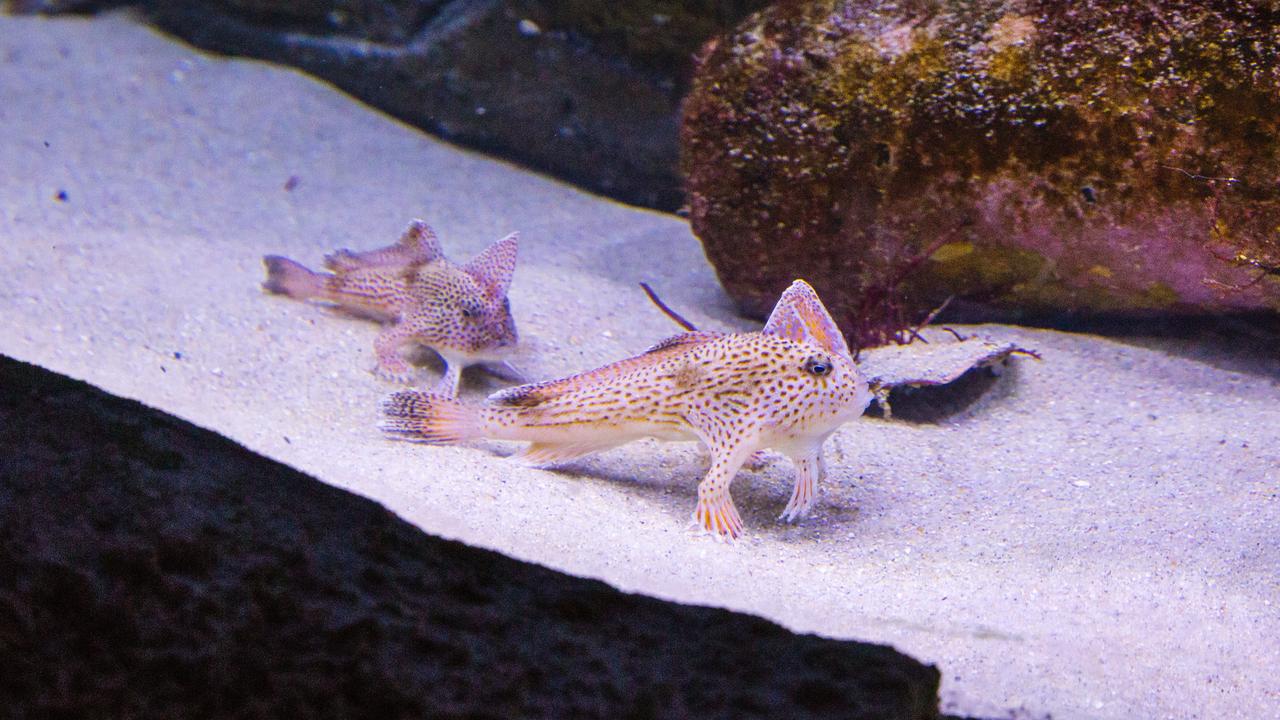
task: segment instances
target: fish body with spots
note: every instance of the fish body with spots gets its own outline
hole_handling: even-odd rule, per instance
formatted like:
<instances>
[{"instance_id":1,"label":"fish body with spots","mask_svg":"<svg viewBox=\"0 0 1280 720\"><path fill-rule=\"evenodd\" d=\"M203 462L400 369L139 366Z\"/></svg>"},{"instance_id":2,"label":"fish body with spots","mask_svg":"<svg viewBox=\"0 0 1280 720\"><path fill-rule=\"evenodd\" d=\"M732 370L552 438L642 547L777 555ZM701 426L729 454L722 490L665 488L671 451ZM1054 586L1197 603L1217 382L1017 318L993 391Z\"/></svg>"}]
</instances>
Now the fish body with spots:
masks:
<instances>
[{"instance_id":1,"label":"fish body with spots","mask_svg":"<svg viewBox=\"0 0 1280 720\"><path fill-rule=\"evenodd\" d=\"M636 356L563 379L502 390L479 405L433 393L414 391L398 392L386 400L384 430L394 438L449 444L480 438L527 441L522 457L535 465L554 465L645 437L702 442L711 452L711 466L698 487L698 500L693 516L698 527L721 539L736 539L743 531L742 522L728 489L742 465L757 451L769 447L790 457L795 466L795 486L780 519L794 522L813 508L825 469L822 454L824 440L841 425L862 415L873 396L853 360L843 338L811 287L799 280L784 293L762 332L730 334L691 332L675 336Z\"/></svg>"},{"instance_id":2,"label":"fish body with spots","mask_svg":"<svg viewBox=\"0 0 1280 720\"><path fill-rule=\"evenodd\" d=\"M414 221L396 244L365 252L339 250L324 257L325 272L315 272L288 258L272 255L263 258L269 275L263 286L267 291L300 300L323 303L384 324L375 341L376 373L385 379L407 383L413 381L413 368L400 354L406 346L415 343L435 350L445 362L445 373L436 391L455 396L464 366L503 359L518 339L507 296L515 265L518 237L515 233L501 239L465 265L457 265L445 258L435 233L423 221Z\"/></svg>"}]
</instances>

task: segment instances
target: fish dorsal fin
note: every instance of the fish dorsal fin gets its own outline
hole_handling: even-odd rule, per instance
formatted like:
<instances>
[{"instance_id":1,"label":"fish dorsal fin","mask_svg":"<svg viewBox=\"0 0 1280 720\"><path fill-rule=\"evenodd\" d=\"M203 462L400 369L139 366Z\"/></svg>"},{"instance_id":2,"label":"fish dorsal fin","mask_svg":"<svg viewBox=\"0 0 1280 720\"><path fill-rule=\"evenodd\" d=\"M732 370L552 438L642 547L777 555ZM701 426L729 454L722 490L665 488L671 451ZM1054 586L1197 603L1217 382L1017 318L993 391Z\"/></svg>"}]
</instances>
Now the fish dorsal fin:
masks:
<instances>
[{"instance_id":1,"label":"fish dorsal fin","mask_svg":"<svg viewBox=\"0 0 1280 720\"><path fill-rule=\"evenodd\" d=\"M363 269L393 267L416 267L442 258L443 254L438 238L432 229L423 220L414 220L395 244L374 250L359 252L346 249L341 249L324 257L324 266L333 272L348 272Z\"/></svg>"},{"instance_id":2,"label":"fish dorsal fin","mask_svg":"<svg viewBox=\"0 0 1280 720\"><path fill-rule=\"evenodd\" d=\"M812 287L803 280L797 279L783 292L761 332L797 341L812 344L851 360L851 354L844 336Z\"/></svg>"},{"instance_id":3,"label":"fish dorsal fin","mask_svg":"<svg viewBox=\"0 0 1280 720\"><path fill-rule=\"evenodd\" d=\"M644 354L655 353L675 347L694 344L698 344L712 340L722 336L721 333L702 331L694 331L676 335L663 340L644 351Z\"/></svg>"},{"instance_id":4,"label":"fish dorsal fin","mask_svg":"<svg viewBox=\"0 0 1280 720\"><path fill-rule=\"evenodd\" d=\"M463 270L477 280L495 296L505 297L509 288L516 264L519 234L514 232L495 242L465 265Z\"/></svg>"},{"instance_id":5,"label":"fish dorsal fin","mask_svg":"<svg viewBox=\"0 0 1280 720\"><path fill-rule=\"evenodd\" d=\"M622 375L642 369L660 361L663 353L674 352L712 340L723 335L713 332L690 332L668 338L638 355L620 360L601 367L556 380L513 387L498 391L488 396L488 401L498 405L532 408L571 392L600 383L607 383Z\"/></svg>"},{"instance_id":6,"label":"fish dorsal fin","mask_svg":"<svg viewBox=\"0 0 1280 720\"><path fill-rule=\"evenodd\" d=\"M560 394L563 390L557 387L560 381L549 381L506 388L493 393L486 398L489 402L497 405L521 407L536 407L547 400Z\"/></svg>"},{"instance_id":7,"label":"fish dorsal fin","mask_svg":"<svg viewBox=\"0 0 1280 720\"><path fill-rule=\"evenodd\" d=\"M397 242L397 247L401 248L405 254L407 263L419 264L432 262L443 258L443 251L438 237L432 228L424 220L414 219Z\"/></svg>"}]
</instances>

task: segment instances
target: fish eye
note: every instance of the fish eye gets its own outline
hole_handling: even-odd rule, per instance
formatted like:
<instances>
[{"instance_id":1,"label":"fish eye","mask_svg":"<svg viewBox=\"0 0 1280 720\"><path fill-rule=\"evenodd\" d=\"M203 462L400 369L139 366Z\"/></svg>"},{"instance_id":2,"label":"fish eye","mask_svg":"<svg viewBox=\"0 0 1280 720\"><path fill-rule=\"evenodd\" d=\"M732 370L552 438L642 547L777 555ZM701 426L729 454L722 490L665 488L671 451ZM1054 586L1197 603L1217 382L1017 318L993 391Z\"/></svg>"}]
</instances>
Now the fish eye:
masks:
<instances>
[{"instance_id":1,"label":"fish eye","mask_svg":"<svg viewBox=\"0 0 1280 720\"><path fill-rule=\"evenodd\" d=\"M464 319L472 319L480 317L482 314L482 310L476 306L468 305L461 306L461 314Z\"/></svg>"},{"instance_id":2,"label":"fish eye","mask_svg":"<svg viewBox=\"0 0 1280 720\"><path fill-rule=\"evenodd\" d=\"M805 371L815 376L827 376L832 370L832 364L827 358L821 357L811 357L805 360L804 367Z\"/></svg>"}]
</instances>

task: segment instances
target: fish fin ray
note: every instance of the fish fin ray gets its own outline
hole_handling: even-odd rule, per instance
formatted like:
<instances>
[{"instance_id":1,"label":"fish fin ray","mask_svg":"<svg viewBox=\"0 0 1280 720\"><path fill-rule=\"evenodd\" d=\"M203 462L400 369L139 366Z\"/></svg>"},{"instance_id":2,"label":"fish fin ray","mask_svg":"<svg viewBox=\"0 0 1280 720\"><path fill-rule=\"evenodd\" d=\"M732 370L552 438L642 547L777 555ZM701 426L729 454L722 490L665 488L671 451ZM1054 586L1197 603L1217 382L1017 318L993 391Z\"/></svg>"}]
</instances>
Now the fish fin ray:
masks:
<instances>
[{"instance_id":1,"label":"fish fin ray","mask_svg":"<svg viewBox=\"0 0 1280 720\"><path fill-rule=\"evenodd\" d=\"M814 345L852 360L851 353L842 332L812 287L803 280L797 279L781 295L762 331L764 333Z\"/></svg>"},{"instance_id":2,"label":"fish fin ray","mask_svg":"<svg viewBox=\"0 0 1280 720\"><path fill-rule=\"evenodd\" d=\"M544 467L566 463L589 455L616 447L619 443L612 441L585 441L583 442L534 442L516 455L519 459L532 466Z\"/></svg>"},{"instance_id":3,"label":"fish fin ray","mask_svg":"<svg viewBox=\"0 0 1280 720\"><path fill-rule=\"evenodd\" d=\"M563 381L548 381L505 388L495 392L486 397L488 401L497 405L516 407L536 407L544 402L557 396L563 391L557 392L555 387Z\"/></svg>"},{"instance_id":4,"label":"fish fin ray","mask_svg":"<svg viewBox=\"0 0 1280 720\"><path fill-rule=\"evenodd\" d=\"M678 335L668 338L640 354L591 370L556 380L528 384L500 390L487 397L489 401L498 405L520 407L534 407L591 384L607 382L627 373L639 370L651 364L666 352L676 352L721 337L720 333L698 331Z\"/></svg>"},{"instance_id":5,"label":"fish fin ray","mask_svg":"<svg viewBox=\"0 0 1280 720\"><path fill-rule=\"evenodd\" d=\"M495 297L506 297L517 261L519 233L514 232L492 244L464 266L463 270L481 284Z\"/></svg>"},{"instance_id":6,"label":"fish fin ray","mask_svg":"<svg viewBox=\"0 0 1280 720\"><path fill-rule=\"evenodd\" d=\"M645 350L643 354L649 354L661 352L665 350L708 342L724 336L720 333L707 331L692 331L673 336L665 339Z\"/></svg>"},{"instance_id":7,"label":"fish fin ray","mask_svg":"<svg viewBox=\"0 0 1280 720\"><path fill-rule=\"evenodd\" d=\"M335 272L348 272L368 268L395 267L417 267L443 258L443 252L437 236L430 226L421 220L413 220L396 243L382 248L359 252L346 249L341 249L325 256L324 263L325 267Z\"/></svg>"},{"instance_id":8,"label":"fish fin ray","mask_svg":"<svg viewBox=\"0 0 1280 720\"><path fill-rule=\"evenodd\" d=\"M482 436L482 418L478 408L456 398L429 391L406 390L391 394L382 402L383 420L381 427L382 431L393 438L433 444L455 444Z\"/></svg>"},{"instance_id":9,"label":"fish fin ray","mask_svg":"<svg viewBox=\"0 0 1280 720\"><path fill-rule=\"evenodd\" d=\"M312 271L303 265L286 257L274 255L269 255L262 258L268 274L267 279L262 285L263 289L270 293L284 295L298 300L319 299L325 298L328 280L333 276Z\"/></svg>"}]
</instances>

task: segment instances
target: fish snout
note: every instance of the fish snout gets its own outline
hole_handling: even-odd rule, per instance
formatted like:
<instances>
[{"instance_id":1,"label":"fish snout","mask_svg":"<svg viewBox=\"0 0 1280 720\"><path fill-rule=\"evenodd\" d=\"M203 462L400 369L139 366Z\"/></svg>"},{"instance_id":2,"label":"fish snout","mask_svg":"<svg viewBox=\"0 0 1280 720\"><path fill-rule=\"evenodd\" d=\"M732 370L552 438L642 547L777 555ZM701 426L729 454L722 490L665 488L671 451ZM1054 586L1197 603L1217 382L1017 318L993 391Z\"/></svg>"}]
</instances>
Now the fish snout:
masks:
<instances>
[{"instance_id":1,"label":"fish snout","mask_svg":"<svg viewBox=\"0 0 1280 720\"><path fill-rule=\"evenodd\" d=\"M509 323L499 323L490 327L483 341L476 350L488 357L495 359L502 359L512 354L518 343L518 336L513 325Z\"/></svg>"},{"instance_id":2,"label":"fish snout","mask_svg":"<svg viewBox=\"0 0 1280 720\"><path fill-rule=\"evenodd\" d=\"M499 347L510 347L515 346L518 342L518 334L513 317L508 312L505 317L501 320L495 332L495 344Z\"/></svg>"}]
</instances>

